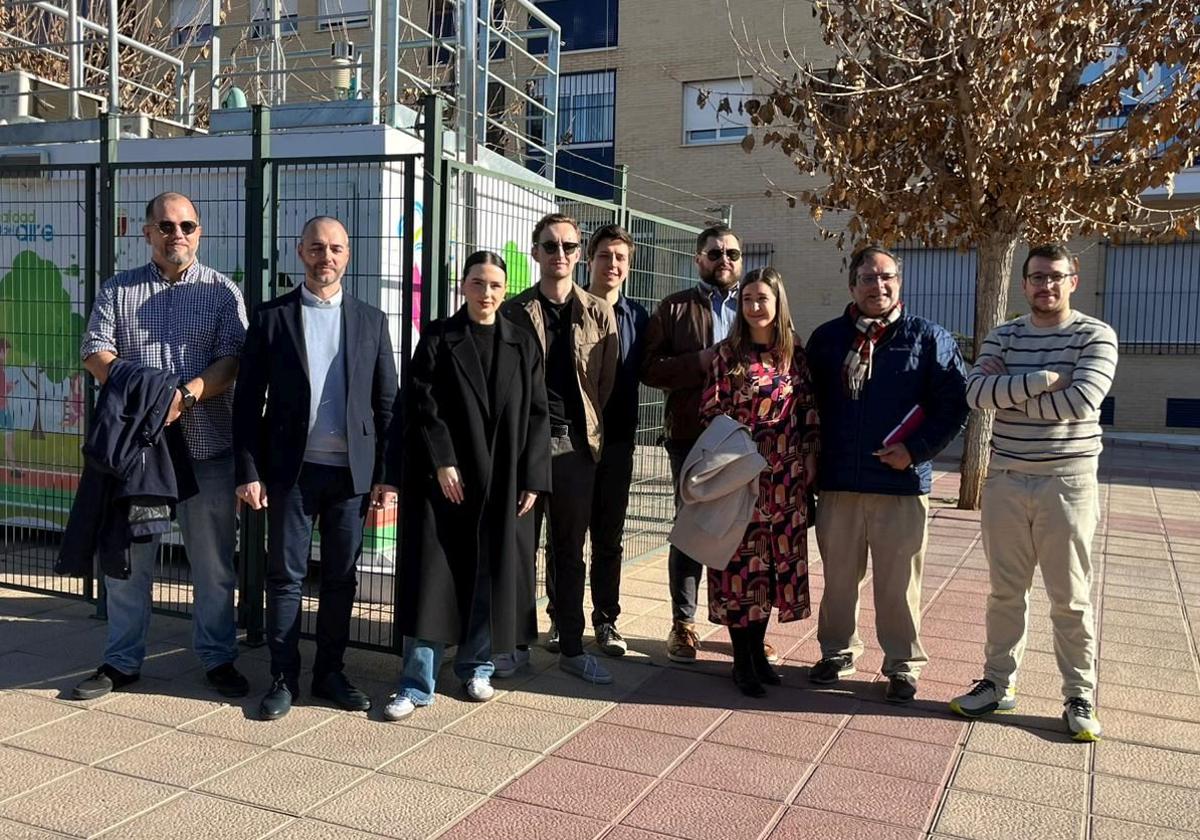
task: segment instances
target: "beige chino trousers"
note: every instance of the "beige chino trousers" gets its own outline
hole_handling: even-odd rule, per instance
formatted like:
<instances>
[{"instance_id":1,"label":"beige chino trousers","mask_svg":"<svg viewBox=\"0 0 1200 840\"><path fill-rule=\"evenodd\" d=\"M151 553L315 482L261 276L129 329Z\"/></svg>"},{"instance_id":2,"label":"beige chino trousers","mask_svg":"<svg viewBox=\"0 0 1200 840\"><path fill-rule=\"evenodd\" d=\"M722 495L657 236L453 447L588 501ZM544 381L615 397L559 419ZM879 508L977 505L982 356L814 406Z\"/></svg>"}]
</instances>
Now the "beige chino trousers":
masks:
<instances>
[{"instance_id":1,"label":"beige chino trousers","mask_svg":"<svg viewBox=\"0 0 1200 840\"><path fill-rule=\"evenodd\" d=\"M991 589L987 604L987 641L985 649L985 676L1002 689L1014 685L1026 645L1028 621L1028 603L1035 567L1040 567L1051 606L1054 651L1063 681L1063 696L1093 700L1095 644L1091 588L1092 579L1091 548L1100 515L1096 473L1044 476L992 469L986 479L982 499L982 536L989 567Z\"/></svg>"},{"instance_id":2,"label":"beige chino trousers","mask_svg":"<svg viewBox=\"0 0 1200 840\"><path fill-rule=\"evenodd\" d=\"M915 683L927 658L919 639L923 561L927 537L928 497L920 494L906 496L835 491L821 492L817 505L816 534L823 564L824 586L818 621L818 639L823 657L842 655L860 656L865 648L857 630L859 607L859 589L866 574L868 551L871 557L877 638L884 653L882 674L903 676Z\"/></svg>"}]
</instances>

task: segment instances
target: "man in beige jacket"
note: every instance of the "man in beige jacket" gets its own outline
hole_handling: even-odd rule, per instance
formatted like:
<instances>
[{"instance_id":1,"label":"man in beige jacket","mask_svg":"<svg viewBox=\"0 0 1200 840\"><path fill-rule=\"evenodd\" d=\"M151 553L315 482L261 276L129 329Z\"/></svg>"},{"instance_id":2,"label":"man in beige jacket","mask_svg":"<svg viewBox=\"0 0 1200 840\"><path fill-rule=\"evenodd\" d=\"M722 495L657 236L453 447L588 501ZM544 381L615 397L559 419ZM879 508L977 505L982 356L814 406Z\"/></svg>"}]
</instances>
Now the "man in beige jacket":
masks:
<instances>
[{"instance_id":1,"label":"man in beige jacket","mask_svg":"<svg viewBox=\"0 0 1200 840\"><path fill-rule=\"evenodd\" d=\"M554 613L546 649L559 653L559 668L592 683L610 683L613 677L592 655L583 653L585 565L583 549L591 514L594 480L603 442L603 410L613 389L619 358L619 339L614 311L607 302L586 292L574 282L573 275L580 256L581 234L577 221L568 216L553 213L540 220L533 231L532 256L540 268L540 281L507 304L506 315L534 331L544 352L546 385L551 425L552 493L540 495L535 512L535 533L540 534L542 518L548 519L547 590L553 593ZM527 661L528 651L516 651L511 662L500 660L497 673L510 672Z\"/></svg>"}]
</instances>

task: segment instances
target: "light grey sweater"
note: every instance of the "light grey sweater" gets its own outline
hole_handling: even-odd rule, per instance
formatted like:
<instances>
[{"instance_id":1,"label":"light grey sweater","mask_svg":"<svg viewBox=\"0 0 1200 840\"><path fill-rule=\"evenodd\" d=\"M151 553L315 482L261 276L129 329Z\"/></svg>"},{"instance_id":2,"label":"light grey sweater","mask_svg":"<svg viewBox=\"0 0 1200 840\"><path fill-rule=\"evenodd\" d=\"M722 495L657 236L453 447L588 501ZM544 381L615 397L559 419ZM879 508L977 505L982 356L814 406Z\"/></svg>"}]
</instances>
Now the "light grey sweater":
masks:
<instances>
[{"instance_id":1,"label":"light grey sweater","mask_svg":"<svg viewBox=\"0 0 1200 840\"><path fill-rule=\"evenodd\" d=\"M348 466L346 406L347 391L346 359L342 313L343 292L339 292L328 301L322 301L302 286L302 316L310 385L309 432L304 461L331 466Z\"/></svg>"}]
</instances>

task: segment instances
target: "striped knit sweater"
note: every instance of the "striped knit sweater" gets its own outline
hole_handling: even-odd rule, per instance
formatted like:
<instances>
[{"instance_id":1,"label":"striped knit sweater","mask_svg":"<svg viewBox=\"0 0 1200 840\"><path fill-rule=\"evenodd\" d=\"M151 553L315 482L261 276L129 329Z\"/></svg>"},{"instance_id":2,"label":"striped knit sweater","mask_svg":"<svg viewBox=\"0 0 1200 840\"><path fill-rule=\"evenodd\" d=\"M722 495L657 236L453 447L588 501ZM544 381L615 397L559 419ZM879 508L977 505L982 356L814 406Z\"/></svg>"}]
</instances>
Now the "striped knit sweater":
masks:
<instances>
[{"instance_id":1,"label":"striped knit sweater","mask_svg":"<svg viewBox=\"0 0 1200 840\"><path fill-rule=\"evenodd\" d=\"M1094 471L1103 445L1099 406L1112 385L1118 358L1117 336L1111 327L1102 321L1074 311L1064 323L1050 327L1035 327L1028 315L1000 325L984 340L978 360L968 379L967 402L972 408L997 410L991 443L994 468L1034 474L1075 474ZM980 371L979 362L990 357L1004 362L1008 375L989 376ZM1066 388L1050 392L1048 370L1070 380Z\"/></svg>"}]
</instances>

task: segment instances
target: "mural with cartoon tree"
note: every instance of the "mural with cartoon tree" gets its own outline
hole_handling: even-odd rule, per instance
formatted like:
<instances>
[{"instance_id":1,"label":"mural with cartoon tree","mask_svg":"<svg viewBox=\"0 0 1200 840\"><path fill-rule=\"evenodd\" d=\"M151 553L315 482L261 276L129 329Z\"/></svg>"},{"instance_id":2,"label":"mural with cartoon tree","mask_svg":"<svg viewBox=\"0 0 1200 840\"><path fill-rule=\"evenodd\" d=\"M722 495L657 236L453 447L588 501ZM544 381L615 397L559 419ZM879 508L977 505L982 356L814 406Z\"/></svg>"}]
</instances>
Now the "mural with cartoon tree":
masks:
<instances>
[{"instance_id":1,"label":"mural with cartoon tree","mask_svg":"<svg viewBox=\"0 0 1200 840\"><path fill-rule=\"evenodd\" d=\"M34 423L30 434L33 439L45 438L41 415L42 407L42 379L58 385L79 372L79 349L85 321L74 309L62 281L62 271L53 263L28 250L17 254L9 271L0 278L0 333L9 343L7 365L21 369L21 373L33 387L35 396Z\"/></svg>"}]
</instances>

